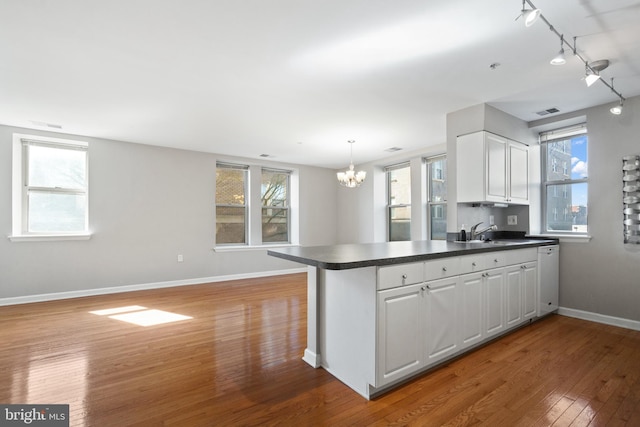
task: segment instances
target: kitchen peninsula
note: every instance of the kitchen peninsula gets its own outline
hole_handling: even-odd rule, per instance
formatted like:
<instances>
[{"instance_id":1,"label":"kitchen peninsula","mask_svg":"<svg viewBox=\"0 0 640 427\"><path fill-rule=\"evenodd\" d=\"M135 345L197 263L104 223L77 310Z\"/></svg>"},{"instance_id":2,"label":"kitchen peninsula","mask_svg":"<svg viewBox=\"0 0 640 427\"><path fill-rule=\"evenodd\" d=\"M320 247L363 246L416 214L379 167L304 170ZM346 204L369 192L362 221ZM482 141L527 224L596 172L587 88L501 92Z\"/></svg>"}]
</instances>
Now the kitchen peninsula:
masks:
<instances>
[{"instance_id":1,"label":"kitchen peninsula","mask_svg":"<svg viewBox=\"0 0 640 427\"><path fill-rule=\"evenodd\" d=\"M308 265L307 292L308 305L307 344L303 359L314 367L322 367L367 399L443 362L548 312L548 307L557 309L557 288L552 301L540 303L538 248L558 245L555 239L515 239L480 242L415 241L309 247L294 247L268 250L269 255Z\"/></svg>"}]
</instances>

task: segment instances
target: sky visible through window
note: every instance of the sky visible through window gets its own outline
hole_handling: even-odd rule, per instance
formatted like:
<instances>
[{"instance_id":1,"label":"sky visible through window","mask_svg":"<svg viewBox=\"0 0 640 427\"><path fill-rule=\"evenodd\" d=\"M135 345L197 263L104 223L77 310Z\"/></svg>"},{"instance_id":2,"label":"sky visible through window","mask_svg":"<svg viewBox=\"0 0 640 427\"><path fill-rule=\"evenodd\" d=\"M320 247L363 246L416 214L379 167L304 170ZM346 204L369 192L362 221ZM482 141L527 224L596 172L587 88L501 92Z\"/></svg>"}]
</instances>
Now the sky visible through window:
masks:
<instances>
[{"instance_id":1,"label":"sky visible through window","mask_svg":"<svg viewBox=\"0 0 640 427\"><path fill-rule=\"evenodd\" d=\"M587 135L579 135L571 139L571 179L582 179L588 177L587 148ZM572 206L587 206L587 185L575 185L572 192Z\"/></svg>"}]
</instances>

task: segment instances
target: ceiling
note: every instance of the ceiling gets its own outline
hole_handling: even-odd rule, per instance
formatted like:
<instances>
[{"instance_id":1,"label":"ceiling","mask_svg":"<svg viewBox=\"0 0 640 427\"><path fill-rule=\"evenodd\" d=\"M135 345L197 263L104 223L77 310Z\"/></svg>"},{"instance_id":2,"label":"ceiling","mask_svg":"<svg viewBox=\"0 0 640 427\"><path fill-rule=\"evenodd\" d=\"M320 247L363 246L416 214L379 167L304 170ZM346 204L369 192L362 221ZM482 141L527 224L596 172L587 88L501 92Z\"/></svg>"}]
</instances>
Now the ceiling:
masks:
<instances>
[{"instance_id":1,"label":"ceiling","mask_svg":"<svg viewBox=\"0 0 640 427\"><path fill-rule=\"evenodd\" d=\"M517 17L523 5L519 0L198 0L89 1L85 0L0 0L0 123L94 137L255 158L265 155L275 161L339 168L348 165L349 140L354 140L354 162L360 163L388 157L391 146L409 152L445 142L446 114L483 102L527 121L539 119L538 111L556 107L560 114L619 100L613 92L599 82L588 89L582 80L585 65L567 51L567 65L554 67L548 62L560 49L560 39L540 20L528 29ZM577 51L588 61L607 59L612 63L602 74L626 98L640 94L640 0L533 0L546 18L570 41L577 35Z\"/></svg>"}]
</instances>

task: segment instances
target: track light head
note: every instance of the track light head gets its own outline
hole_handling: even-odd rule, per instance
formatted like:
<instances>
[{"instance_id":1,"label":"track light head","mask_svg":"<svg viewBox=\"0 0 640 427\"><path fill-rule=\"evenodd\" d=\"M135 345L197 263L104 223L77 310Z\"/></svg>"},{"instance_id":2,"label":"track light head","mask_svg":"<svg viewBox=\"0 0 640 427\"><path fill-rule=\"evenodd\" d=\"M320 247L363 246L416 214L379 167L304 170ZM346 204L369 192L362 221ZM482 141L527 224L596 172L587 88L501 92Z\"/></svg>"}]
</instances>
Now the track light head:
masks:
<instances>
[{"instance_id":1,"label":"track light head","mask_svg":"<svg viewBox=\"0 0 640 427\"><path fill-rule=\"evenodd\" d=\"M594 61L585 65L586 69L585 83L589 87L595 83L600 77L599 72L605 69L609 66L609 60L597 60L599 61Z\"/></svg>"},{"instance_id":2,"label":"track light head","mask_svg":"<svg viewBox=\"0 0 640 427\"><path fill-rule=\"evenodd\" d=\"M523 17L524 21L526 27L533 25L541 14L541 10L536 8L532 9L527 9L525 4L526 0L523 0L522 9L520 15L515 19L517 20L521 17Z\"/></svg>"},{"instance_id":3,"label":"track light head","mask_svg":"<svg viewBox=\"0 0 640 427\"><path fill-rule=\"evenodd\" d=\"M559 52L550 62L551 65L564 65L566 62L564 47L564 37L562 34L560 37L560 50Z\"/></svg>"},{"instance_id":4,"label":"track light head","mask_svg":"<svg viewBox=\"0 0 640 427\"><path fill-rule=\"evenodd\" d=\"M523 9L523 16L526 28L531 26L536 22L539 17L541 13L541 9L531 9L527 10Z\"/></svg>"},{"instance_id":5,"label":"track light head","mask_svg":"<svg viewBox=\"0 0 640 427\"><path fill-rule=\"evenodd\" d=\"M563 65L566 63L565 52L563 48L561 48L559 52L550 62L551 65Z\"/></svg>"},{"instance_id":6,"label":"track light head","mask_svg":"<svg viewBox=\"0 0 640 427\"><path fill-rule=\"evenodd\" d=\"M615 115L621 115L623 109L623 105L621 101L620 104L619 104L615 106L610 109L610 112Z\"/></svg>"},{"instance_id":7,"label":"track light head","mask_svg":"<svg viewBox=\"0 0 640 427\"><path fill-rule=\"evenodd\" d=\"M599 74L590 72L587 72L586 76L585 77L585 82L588 87L592 86L600 77Z\"/></svg>"}]
</instances>

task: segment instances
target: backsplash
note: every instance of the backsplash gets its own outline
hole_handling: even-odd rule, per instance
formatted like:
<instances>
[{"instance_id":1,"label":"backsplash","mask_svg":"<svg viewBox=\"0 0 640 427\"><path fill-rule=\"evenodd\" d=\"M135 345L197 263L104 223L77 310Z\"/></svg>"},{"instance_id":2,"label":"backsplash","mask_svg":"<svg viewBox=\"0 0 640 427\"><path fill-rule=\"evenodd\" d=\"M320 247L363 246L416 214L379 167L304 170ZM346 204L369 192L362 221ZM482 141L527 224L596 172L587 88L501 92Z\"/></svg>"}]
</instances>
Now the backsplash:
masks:
<instances>
[{"instance_id":1,"label":"backsplash","mask_svg":"<svg viewBox=\"0 0 640 427\"><path fill-rule=\"evenodd\" d=\"M493 215L494 219L494 224L498 226L498 230L507 231L524 231L529 234L529 206L513 205L503 208L484 206L473 206L469 204L458 204L458 222L456 230L460 230L463 223L468 233L472 225L482 222L481 229L490 225L490 216ZM517 220L517 224L513 225L508 224L508 216L516 216Z\"/></svg>"}]
</instances>

